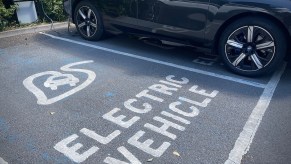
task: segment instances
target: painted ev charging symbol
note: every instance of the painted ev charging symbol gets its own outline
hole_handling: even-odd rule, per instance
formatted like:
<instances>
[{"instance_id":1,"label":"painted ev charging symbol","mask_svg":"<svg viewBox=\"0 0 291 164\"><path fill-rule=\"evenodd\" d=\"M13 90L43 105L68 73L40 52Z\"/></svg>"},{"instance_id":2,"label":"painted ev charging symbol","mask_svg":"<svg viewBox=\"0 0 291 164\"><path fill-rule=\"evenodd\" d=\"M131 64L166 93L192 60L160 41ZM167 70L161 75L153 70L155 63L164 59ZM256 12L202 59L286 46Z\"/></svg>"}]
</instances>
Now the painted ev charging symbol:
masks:
<instances>
[{"instance_id":1,"label":"painted ev charging symbol","mask_svg":"<svg viewBox=\"0 0 291 164\"><path fill-rule=\"evenodd\" d=\"M79 79L75 77L71 74L63 74L61 75L56 75L50 76L44 84L45 87L50 88L52 89L50 90L57 90L58 86L67 85L67 84L71 86L76 86L76 85L79 81ZM61 78L59 77L65 77L62 79L58 79L56 78Z\"/></svg>"},{"instance_id":2,"label":"painted ev charging symbol","mask_svg":"<svg viewBox=\"0 0 291 164\"><path fill-rule=\"evenodd\" d=\"M80 81L80 80L71 74L65 74L55 71L48 71L35 74L27 78L23 81L23 85L32 93L36 96L37 100L37 103L41 105L47 105L52 104L65 98L72 95L81 90L85 88L89 85L95 80L96 76L96 74L92 71L84 69L77 69L71 68L71 67L83 64L91 63L95 61L90 60L89 61L85 61L73 63L64 66L60 68L60 70L65 72L80 73L84 73L88 75L88 77L85 82L84 82L77 86L77 85ZM73 88L70 90L58 96L51 98L47 98L47 95L40 89L36 86L34 85L33 81L37 78L41 77L46 75L50 75L50 77L43 83L44 87L49 88L54 91L56 91L57 90L59 86L68 85Z\"/></svg>"}]
</instances>

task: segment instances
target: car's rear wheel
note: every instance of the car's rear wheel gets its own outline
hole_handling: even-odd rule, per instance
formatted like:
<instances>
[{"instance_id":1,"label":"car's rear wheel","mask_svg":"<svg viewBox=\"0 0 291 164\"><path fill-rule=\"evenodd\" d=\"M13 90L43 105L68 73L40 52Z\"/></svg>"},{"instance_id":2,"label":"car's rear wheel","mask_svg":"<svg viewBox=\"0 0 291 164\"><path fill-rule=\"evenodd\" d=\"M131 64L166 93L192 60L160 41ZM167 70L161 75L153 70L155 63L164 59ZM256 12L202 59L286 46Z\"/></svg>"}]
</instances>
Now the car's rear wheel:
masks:
<instances>
[{"instance_id":1,"label":"car's rear wheel","mask_svg":"<svg viewBox=\"0 0 291 164\"><path fill-rule=\"evenodd\" d=\"M74 18L76 27L79 33L84 39L89 40L99 40L101 39L104 32L103 23L102 19L95 6L94 6L88 1L82 1L75 7Z\"/></svg>"},{"instance_id":2,"label":"car's rear wheel","mask_svg":"<svg viewBox=\"0 0 291 164\"><path fill-rule=\"evenodd\" d=\"M281 29L276 24L269 20L264 18L243 18L237 21L236 21L231 24L224 30L220 39L219 44L218 51L222 58L228 69L238 74L248 76L257 76L272 72L281 64L286 53L287 46L284 35Z\"/></svg>"}]
</instances>

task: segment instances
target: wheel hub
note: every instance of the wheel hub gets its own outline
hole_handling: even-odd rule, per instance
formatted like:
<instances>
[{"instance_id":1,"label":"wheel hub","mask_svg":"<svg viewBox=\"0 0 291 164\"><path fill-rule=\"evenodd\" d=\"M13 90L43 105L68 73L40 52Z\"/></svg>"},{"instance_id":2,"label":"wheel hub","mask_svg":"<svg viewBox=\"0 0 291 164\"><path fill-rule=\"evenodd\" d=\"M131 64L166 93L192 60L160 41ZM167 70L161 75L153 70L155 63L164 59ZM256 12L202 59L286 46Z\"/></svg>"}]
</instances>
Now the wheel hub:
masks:
<instances>
[{"instance_id":1,"label":"wheel hub","mask_svg":"<svg viewBox=\"0 0 291 164\"><path fill-rule=\"evenodd\" d=\"M86 25L89 25L90 24L90 20L87 18L85 21Z\"/></svg>"},{"instance_id":2,"label":"wheel hub","mask_svg":"<svg viewBox=\"0 0 291 164\"><path fill-rule=\"evenodd\" d=\"M249 45L247 47L246 45L245 51L246 55L252 55L255 49L253 46Z\"/></svg>"}]
</instances>

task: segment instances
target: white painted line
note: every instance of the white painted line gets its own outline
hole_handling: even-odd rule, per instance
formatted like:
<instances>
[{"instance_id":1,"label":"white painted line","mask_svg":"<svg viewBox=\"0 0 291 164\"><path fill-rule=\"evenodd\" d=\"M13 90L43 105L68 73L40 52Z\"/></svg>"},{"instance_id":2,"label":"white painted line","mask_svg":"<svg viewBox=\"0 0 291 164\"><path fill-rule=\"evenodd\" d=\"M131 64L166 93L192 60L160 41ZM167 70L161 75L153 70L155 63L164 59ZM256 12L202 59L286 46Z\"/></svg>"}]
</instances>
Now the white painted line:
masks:
<instances>
[{"instance_id":1,"label":"white painted line","mask_svg":"<svg viewBox=\"0 0 291 164\"><path fill-rule=\"evenodd\" d=\"M64 38L41 32L39 33L50 37L52 37L51 38L64 41L88 47L105 51L121 55L138 59L159 64L168 66L181 69L184 70L201 74L218 78L235 82L259 88L265 88L266 86L267 85L263 84L255 82L242 79L224 75L219 74L202 70L197 69L184 66L171 63L158 60L150 58L139 56L132 54L111 49L103 47L90 44L73 40Z\"/></svg>"},{"instance_id":2,"label":"white painted line","mask_svg":"<svg viewBox=\"0 0 291 164\"><path fill-rule=\"evenodd\" d=\"M2 158L0 156L0 164L8 164L8 162L7 162Z\"/></svg>"},{"instance_id":3,"label":"white painted line","mask_svg":"<svg viewBox=\"0 0 291 164\"><path fill-rule=\"evenodd\" d=\"M275 72L271 79L268 83L261 96L257 104L253 110L246 123L244 126L243 130L236 141L234 147L231 151L229 155L229 157L226 161L225 164L240 164L243 157L248 151L255 135L257 130L268 107L270 103L276 88L284 71L286 67L286 62L283 67L279 70Z\"/></svg>"}]
</instances>

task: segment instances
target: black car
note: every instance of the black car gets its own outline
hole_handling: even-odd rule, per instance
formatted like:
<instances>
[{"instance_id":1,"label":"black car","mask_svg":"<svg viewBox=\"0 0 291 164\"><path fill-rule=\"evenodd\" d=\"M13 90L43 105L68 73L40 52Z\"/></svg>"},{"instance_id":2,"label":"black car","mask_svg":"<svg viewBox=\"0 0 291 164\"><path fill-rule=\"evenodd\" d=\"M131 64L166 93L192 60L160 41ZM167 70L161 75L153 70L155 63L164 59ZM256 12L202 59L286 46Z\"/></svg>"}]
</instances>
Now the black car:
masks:
<instances>
[{"instance_id":1,"label":"black car","mask_svg":"<svg viewBox=\"0 0 291 164\"><path fill-rule=\"evenodd\" d=\"M290 42L291 30L291 0L64 0L65 9L71 17L82 37L88 40L100 40L106 31L113 34L130 33L141 37L145 37L197 46L212 50L213 54L218 54L223 60L228 68L232 71L239 74L249 76L255 76L269 73L275 70L277 66L281 65L287 53L287 49L291 46Z\"/></svg>"}]
</instances>

